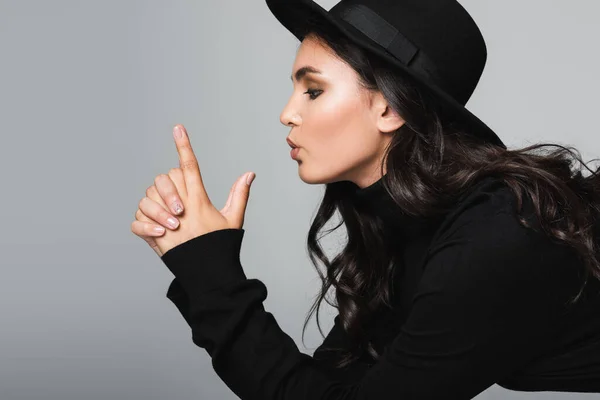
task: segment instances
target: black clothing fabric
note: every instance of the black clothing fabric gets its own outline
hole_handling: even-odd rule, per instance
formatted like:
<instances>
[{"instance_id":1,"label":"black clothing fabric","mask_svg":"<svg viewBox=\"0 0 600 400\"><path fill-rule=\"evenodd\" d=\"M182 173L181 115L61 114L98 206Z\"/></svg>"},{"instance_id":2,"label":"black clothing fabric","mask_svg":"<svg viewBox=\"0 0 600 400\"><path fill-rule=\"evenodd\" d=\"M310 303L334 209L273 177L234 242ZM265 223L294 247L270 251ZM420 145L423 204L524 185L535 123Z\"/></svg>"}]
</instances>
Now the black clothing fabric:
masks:
<instances>
[{"instance_id":1,"label":"black clothing fabric","mask_svg":"<svg viewBox=\"0 0 600 400\"><path fill-rule=\"evenodd\" d=\"M573 305L567 303L580 289L583 264L572 249L551 240L547 235L520 226L515 209L516 199L508 187L496 177L487 177L475 183L444 217L432 220L408 216L398 209L379 181L366 188L357 188L352 198L384 222L386 231L395 238L400 254L392 308L381 312L368 327L368 333L381 357L377 360L366 357L341 370L333 367L336 353L322 351L324 346L346 347L348 342L338 315L322 345L310 356L300 351L291 337L282 331L273 315L263 307L268 291L261 279L248 279L239 260L244 229L225 229L198 236L167 251L161 258L175 276L166 294L189 324L193 342L209 354L216 373L237 396L245 400L374 400L401 399L405 400L470 399L495 383L507 389L526 391L600 392L600 283L590 278L582 299ZM531 202L525 197L525 217L536 226Z\"/></svg>"}]
</instances>

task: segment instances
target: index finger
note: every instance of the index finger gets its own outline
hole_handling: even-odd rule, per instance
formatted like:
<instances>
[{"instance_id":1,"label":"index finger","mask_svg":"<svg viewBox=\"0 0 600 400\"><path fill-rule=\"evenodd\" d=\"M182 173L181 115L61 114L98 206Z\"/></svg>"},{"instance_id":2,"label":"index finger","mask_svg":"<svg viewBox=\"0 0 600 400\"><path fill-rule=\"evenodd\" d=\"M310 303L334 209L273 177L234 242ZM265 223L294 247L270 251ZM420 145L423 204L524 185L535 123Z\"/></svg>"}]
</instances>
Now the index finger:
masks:
<instances>
[{"instance_id":1,"label":"index finger","mask_svg":"<svg viewBox=\"0 0 600 400\"><path fill-rule=\"evenodd\" d=\"M174 128L173 133L177 150L179 155L179 159L180 167L183 172L187 190L190 197L194 198L198 198L198 196L205 200L208 198L207 194L204 188L198 162L191 146L186 130L181 124L177 124Z\"/></svg>"}]
</instances>

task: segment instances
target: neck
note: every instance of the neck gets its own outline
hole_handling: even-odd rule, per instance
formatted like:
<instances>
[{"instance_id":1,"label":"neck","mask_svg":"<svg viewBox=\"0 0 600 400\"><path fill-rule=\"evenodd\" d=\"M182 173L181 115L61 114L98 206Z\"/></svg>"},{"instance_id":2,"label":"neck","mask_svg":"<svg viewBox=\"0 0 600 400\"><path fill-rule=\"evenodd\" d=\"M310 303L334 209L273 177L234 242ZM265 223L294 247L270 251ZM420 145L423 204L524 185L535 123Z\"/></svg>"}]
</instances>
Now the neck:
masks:
<instances>
[{"instance_id":1,"label":"neck","mask_svg":"<svg viewBox=\"0 0 600 400\"><path fill-rule=\"evenodd\" d=\"M392 197L385 189L383 183L385 175L368 186L361 188L356 184L351 196L354 204L359 212L374 218L379 219L386 233L400 236L406 239L410 239L415 238L429 231L432 227L440 219L435 219L418 216L412 216L408 214L399 206L394 201Z\"/></svg>"}]
</instances>

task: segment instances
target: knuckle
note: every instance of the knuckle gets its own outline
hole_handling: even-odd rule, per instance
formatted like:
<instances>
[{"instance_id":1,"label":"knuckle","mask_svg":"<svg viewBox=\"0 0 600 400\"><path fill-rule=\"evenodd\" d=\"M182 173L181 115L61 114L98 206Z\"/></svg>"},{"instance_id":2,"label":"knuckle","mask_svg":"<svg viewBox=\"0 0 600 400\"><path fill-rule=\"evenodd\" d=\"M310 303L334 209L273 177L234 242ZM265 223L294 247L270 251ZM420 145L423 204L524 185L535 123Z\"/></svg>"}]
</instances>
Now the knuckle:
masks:
<instances>
[{"instance_id":1,"label":"knuckle","mask_svg":"<svg viewBox=\"0 0 600 400\"><path fill-rule=\"evenodd\" d=\"M181 169L179 168L171 168L169 171L169 176L177 176L181 173Z\"/></svg>"},{"instance_id":2,"label":"knuckle","mask_svg":"<svg viewBox=\"0 0 600 400\"><path fill-rule=\"evenodd\" d=\"M186 151L190 151L192 149L191 144L189 141L185 141L185 142L180 144L179 147L184 150Z\"/></svg>"},{"instance_id":3,"label":"knuckle","mask_svg":"<svg viewBox=\"0 0 600 400\"><path fill-rule=\"evenodd\" d=\"M131 229L134 234L140 237L144 238L145 234L143 225L142 223L138 221L134 221L134 223L132 223Z\"/></svg>"},{"instance_id":4,"label":"knuckle","mask_svg":"<svg viewBox=\"0 0 600 400\"><path fill-rule=\"evenodd\" d=\"M149 215L148 212L151 208L150 208L152 201L153 200L148 197L143 197L140 201L138 205L138 207L140 210L141 211L147 215Z\"/></svg>"},{"instance_id":5,"label":"knuckle","mask_svg":"<svg viewBox=\"0 0 600 400\"><path fill-rule=\"evenodd\" d=\"M172 217L170 213L169 213L163 209L163 210L160 211L157 216L159 221L164 221L166 224L167 219Z\"/></svg>"},{"instance_id":6,"label":"knuckle","mask_svg":"<svg viewBox=\"0 0 600 400\"><path fill-rule=\"evenodd\" d=\"M146 222L150 221L150 217L149 219L142 211L138 209L137 213L136 211L136 216L137 220L142 222Z\"/></svg>"},{"instance_id":7,"label":"knuckle","mask_svg":"<svg viewBox=\"0 0 600 400\"><path fill-rule=\"evenodd\" d=\"M198 165L196 161L192 160L188 160L181 163L181 168L184 169L191 169L196 168L197 164Z\"/></svg>"},{"instance_id":8,"label":"knuckle","mask_svg":"<svg viewBox=\"0 0 600 400\"><path fill-rule=\"evenodd\" d=\"M155 184L155 185L159 183L162 180L164 180L164 178L169 177L165 174L160 174L156 176L154 180Z\"/></svg>"}]
</instances>

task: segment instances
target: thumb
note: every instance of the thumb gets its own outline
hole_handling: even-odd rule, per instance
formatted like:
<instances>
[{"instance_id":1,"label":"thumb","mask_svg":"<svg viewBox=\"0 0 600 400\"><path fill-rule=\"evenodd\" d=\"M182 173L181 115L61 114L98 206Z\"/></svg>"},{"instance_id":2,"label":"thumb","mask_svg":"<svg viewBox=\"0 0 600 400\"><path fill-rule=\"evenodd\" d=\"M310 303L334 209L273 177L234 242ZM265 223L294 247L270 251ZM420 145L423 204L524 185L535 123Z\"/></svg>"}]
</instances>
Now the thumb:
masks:
<instances>
[{"instance_id":1,"label":"thumb","mask_svg":"<svg viewBox=\"0 0 600 400\"><path fill-rule=\"evenodd\" d=\"M234 192L231 197L232 197L230 207L230 214L234 219L235 224L241 227L243 224L245 213L249 197L250 188L251 184L255 177L254 173L250 172L243 175L238 180L235 185Z\"/></svg>"}]
</instances>

